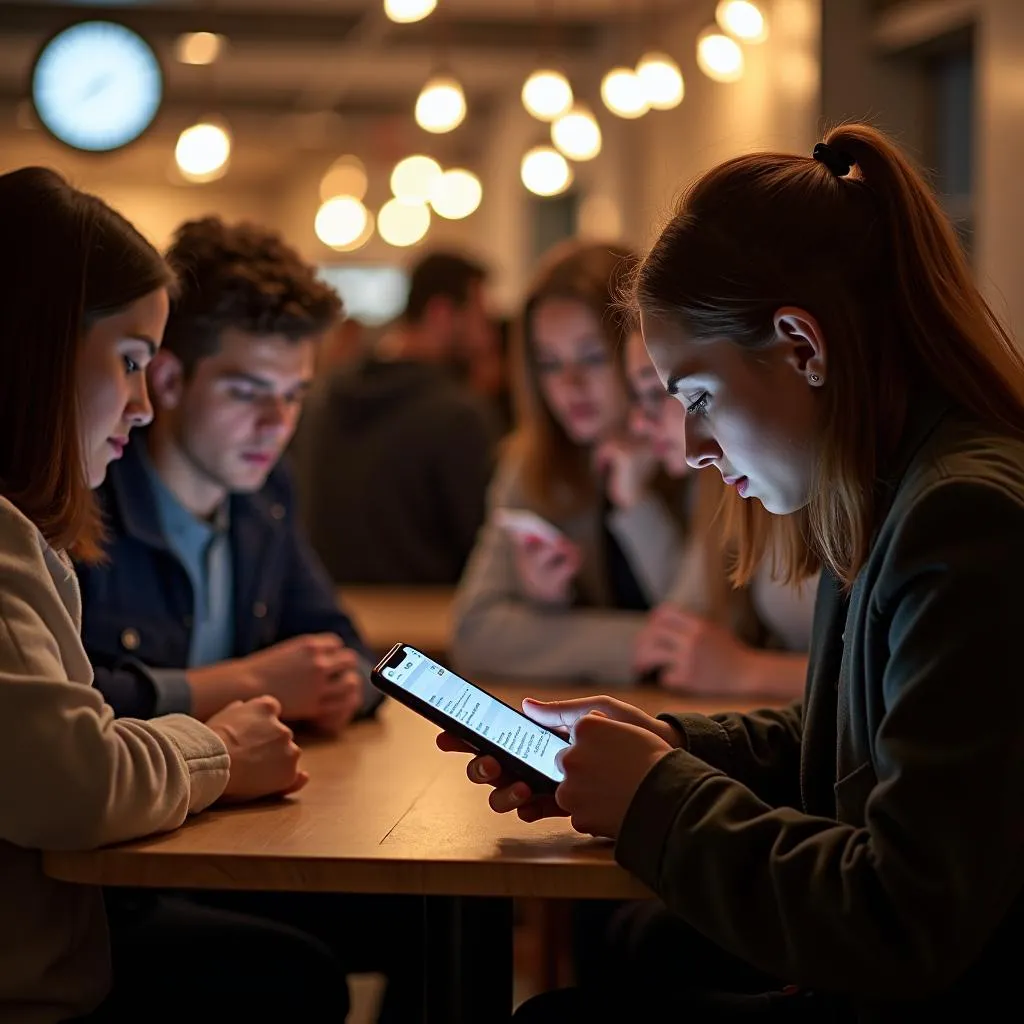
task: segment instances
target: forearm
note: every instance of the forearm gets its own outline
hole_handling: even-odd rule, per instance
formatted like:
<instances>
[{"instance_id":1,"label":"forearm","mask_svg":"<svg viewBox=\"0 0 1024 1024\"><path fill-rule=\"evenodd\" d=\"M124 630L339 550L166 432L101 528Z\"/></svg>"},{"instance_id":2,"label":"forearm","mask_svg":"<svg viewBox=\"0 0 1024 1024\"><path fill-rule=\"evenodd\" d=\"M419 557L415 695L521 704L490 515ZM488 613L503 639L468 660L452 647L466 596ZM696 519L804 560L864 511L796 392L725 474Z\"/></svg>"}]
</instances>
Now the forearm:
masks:
<instances>
[{"instance_id":1,"label":"forearm","mask_svg":"<svg viewBox=\"0 0 1024 1024\"><path fill-rule=\"evenodd\" d=\"M191 715L201 721L205 721L232 702L248 700L261 694L255 677L246 667L243 659L236 659L186 671L186 679L191 690L192 704Z\"/></svg>"}]
</instances>

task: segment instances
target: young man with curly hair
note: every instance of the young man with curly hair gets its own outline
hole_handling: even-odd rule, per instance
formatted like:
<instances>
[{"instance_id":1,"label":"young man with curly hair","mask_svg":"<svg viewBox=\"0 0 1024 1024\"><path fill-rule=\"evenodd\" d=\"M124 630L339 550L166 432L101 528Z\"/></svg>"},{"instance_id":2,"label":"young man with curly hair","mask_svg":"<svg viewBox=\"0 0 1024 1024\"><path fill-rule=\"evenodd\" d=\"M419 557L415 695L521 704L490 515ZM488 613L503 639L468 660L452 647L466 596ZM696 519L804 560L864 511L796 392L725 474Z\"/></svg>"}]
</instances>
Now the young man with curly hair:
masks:
<instances>
[{"instance_id":1,"label":"young man with curly hair","mask_svg":"<svg viewBox=\"0 0 1024 1024\"><path fill-rule=\"evenodd\" d=\"M370 701L363 645L352 623L339 609L331 583L296 522L290 480L279 460L293 433L313 375L318 338L341 314L340 298L279 237L253 225L230 226L212 217L181 225L166 256L180 281L162 345L148 369L154 422L127 447L100 492L108 527L107 562L81 568L84 643L97 668L96 683L118 715L145 718L180 711L204 720L235 700L269 693L281 703L283 719L335 733Z\"/></svg>"},{"instance_id":2,"label":"young man with curly hair","mask_svg":"<svg viewBox=\"0 0 1024 1024\"><path fill-rule=\"evenodd\" d=\"M281 703L281 718L335 734L372 705L365 648L350 620L338 607L333 586L298 526L289 477L279 459L292 437L310 384L320 337L341 314L341 300L279 236L251 224L228 225L213 216L181 225L166 256L180 281L161 348L148 366L153 424L132 439L99 492L107 524L106 562L78 567L83 599L83 641L96 669L96 684L117 715L146 718L180 711L204 720L234 701L268 693ZM216 913L295 927L327 944L346 970L383 971L389 979L380 1021L416 1020L420 1001L420 909L414 901L394 898L292 893L153 893L128 890L108 893L108 908L126 935L145 934L173 908L190 907L190 914ZM340 976L333 1019L344 1019L348 999ZM155 955L190 954L173 946L174 929Z\"/></svg>"}]
</instances>

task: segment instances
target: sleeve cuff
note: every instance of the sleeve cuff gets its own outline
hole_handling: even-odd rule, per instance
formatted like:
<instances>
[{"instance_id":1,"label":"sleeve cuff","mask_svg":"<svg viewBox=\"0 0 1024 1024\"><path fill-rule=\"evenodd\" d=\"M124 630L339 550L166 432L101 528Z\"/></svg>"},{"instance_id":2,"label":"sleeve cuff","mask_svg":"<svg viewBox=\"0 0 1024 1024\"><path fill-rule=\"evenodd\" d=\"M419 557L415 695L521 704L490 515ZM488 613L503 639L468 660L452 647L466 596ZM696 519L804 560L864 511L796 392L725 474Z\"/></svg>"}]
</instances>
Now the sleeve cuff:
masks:
<instances>
[{"instance_id":1,"label":"sleeve cuff","mask_svg":"<svg viewBox=\"0 0 1024 1024\"><path fill-rule=\"evenodd\" d=\"M663 854L677 820L680 810L696 787L709 777L722 774L683 750L675 750L662 757L646 775L628 807L615 847L615 860L655 892L659 891Z\"/></svg>"},{"instance_id":2,"label":"sleeve cuff","mask_svg":"<svg viewBox=\"0 0 1024 1024\"><path fill-rule=\"evenodd\" d=\"M177 713L189 715L192 713L192 693L186 671L175 669L149 669L148 672L153 682L156 696L154 711L154 717Z\"/></svg>"},{"instance_id":3,"label":"sleeve cuff","mask_svg":"<svg viewBox=\"0 0 1024 1024\"><path fill-rule=\"evenodd\" d=\"M359 671L362 677L363 693L363 699L359 715L366 716L372 715L383 701L384 695L371 681L370 677L371 669L371 664L364 656L359 657Z\"/></svg>"},{"instance_id":4,"label":"sleeve cuff","mask_svg":"<svg viewBox=\"0 0 1024 1024\"><path fill-rule=\"evenodd\" d=\"M695 757L729 774L729 766L731 762L731 748L728 732L722 724L712 718L703 715L692 714L662 714L657 717L667 722L679 732L682 738L682 747Z\"/></svg>"}]
</instances>

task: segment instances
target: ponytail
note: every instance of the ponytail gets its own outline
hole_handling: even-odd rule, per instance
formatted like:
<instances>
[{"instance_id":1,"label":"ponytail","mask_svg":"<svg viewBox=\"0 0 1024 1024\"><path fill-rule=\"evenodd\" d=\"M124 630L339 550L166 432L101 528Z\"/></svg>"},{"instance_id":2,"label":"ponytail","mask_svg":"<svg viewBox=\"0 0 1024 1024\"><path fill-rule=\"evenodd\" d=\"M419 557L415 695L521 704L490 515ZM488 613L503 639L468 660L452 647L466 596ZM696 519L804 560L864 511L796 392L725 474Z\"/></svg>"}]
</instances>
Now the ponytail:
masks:
<instances>
[{"instance_id":1,"label":"ponytail","mask_svg":"<svg viewBox=\"0 0 1024 1024\"><path fill-rule=\"evenodd\" d=\"M999 432L1024 436L1024 361L975 286L955 233L923 178L884 135L868 125L850 124L834 128L810 156L764 153L735 158L705 173L681 197L674 215L635 273L633 303L647 315L675 322L692 341L723 338L754 352L774 342L774 315L781 306L798 306L816 318L828 343L829 381L819 392L823 436L816 481L808 507L788 517L773 517L757 504L727 495L725 522L738 551L734 582L748 582L764 558L773 557L779 577L794 583L824 564L848 587L867 557L880 508L879 483L889 470L914 394L929 385Z\"/></svg>"}]
</instances>

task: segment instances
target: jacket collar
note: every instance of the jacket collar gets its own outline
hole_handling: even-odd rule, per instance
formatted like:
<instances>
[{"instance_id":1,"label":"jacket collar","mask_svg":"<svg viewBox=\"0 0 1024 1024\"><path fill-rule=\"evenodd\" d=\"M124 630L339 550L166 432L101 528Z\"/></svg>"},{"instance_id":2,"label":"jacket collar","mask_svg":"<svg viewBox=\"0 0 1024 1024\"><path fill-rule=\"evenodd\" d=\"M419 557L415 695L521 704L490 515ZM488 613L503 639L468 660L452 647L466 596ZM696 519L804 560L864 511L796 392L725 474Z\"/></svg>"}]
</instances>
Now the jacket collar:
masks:
<instances>
[{"instance_id":1,"label":"jacket collar","mask_svg":"<svg viewBox=\"0 0 1024 1024\"><path fill-rule=\"evenodd\" d=\"M145 443L145 434L141 432L127 445L121 460L110 465L103 491L109 498L109 512L118 519L125 534L154 548L168 550L167 542L161 531L156 500L145 463L145 456L140 450Z\"/></svg>"},{"instance_id":2,"label":"jacket collar","mask_svg":"<svg viewBox=\"0 0 1024 1024\"><path fill-rule=\"evenodd\" d=\"M914 460L941 422L956 407L951 399L935 385L927 384L909 400L901 436L890 456L881 467L881 494L885 509L887 510Z\"/></svg>"},{"instance_id":3,"label":"jacket collar","mask_svg":"<svg viewBox=\"0 0 1024 1024\"><path fill-rule=\"evenodd\" d=\"M145 434L140 432L126 448L123 457L109 467L106 481L102 488L109 512L120 524L124 534L155 549L170 550L166 539L162 533L156 500L146 464L146 456L142 447L145 443ZM233 545L249 553L248 561L257 561L252 553L261 551L267 540L267 533L281 529L287 510L270 495L268 487L254 494L230 494L229 499L229 530Z\"/></svg>"}]
</instances>

